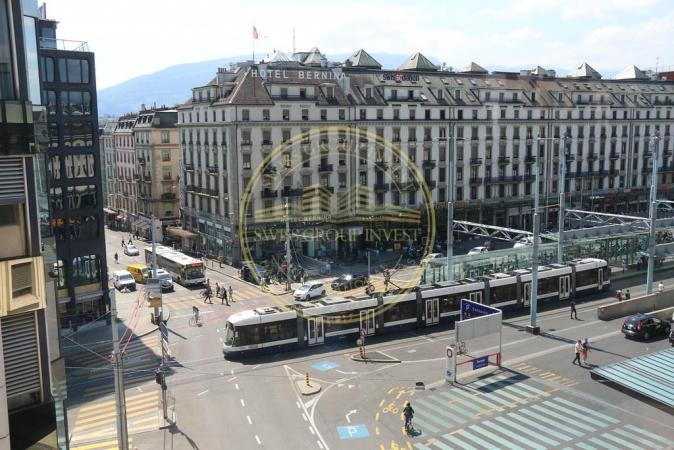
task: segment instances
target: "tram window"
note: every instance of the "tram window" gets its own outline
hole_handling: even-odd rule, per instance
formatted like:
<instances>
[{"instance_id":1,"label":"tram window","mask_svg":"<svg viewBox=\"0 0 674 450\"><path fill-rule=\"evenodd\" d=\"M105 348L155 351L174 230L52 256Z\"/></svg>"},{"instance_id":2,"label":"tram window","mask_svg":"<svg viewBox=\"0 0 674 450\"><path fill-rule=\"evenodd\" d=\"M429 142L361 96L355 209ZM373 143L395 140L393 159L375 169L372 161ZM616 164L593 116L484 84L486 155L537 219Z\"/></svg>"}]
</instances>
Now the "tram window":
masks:
<instances>
[{"instance_id":1,"label":"tram window","mask_svg":"<svg viewBox=\"0 0 674 450\"><path fill-rule=\"evenodd\" d=\"M260 343L260 337L259 333L260 329L259 325L250 325L246 326L236 327L238 338L237 346L242 346L258 344Z\"/></svg>"},{"instance_id":2,"label":"tram window","mask_svg":"<svg viewBox=\"0 0 674 450\"><path fill-rule=\"evenodd\" d=\"M596 270L584 270L576 272L576 286L585 286L592 285L597 283L597 279Z\"/></svg>"},{"instance_id":3,"label":"tram window","mask_svg":"<svg viewBox=\"0 0 674 450\"><path fill-rule=\"evenodd\" d=\"M440 313L447 313L457 311L459 310L460 296L449 296L445 297L440 297Z\"/></svg>"},{"instance_id":4,"label":"tram window","mask_svg":"<svg viewBox=\"0 0 674 450\"><path fill-rule=\"evenodd\" d=\"M417 316L416 307L416 303L412 301L407 301L394 304L384 311L384 322L391 322L413 318Z\"/></svg>"},{"instance_id":5,"label":"tram window","mask_svg":"<svg viewBox=\"0 0 674 450\"><path fill-rule=\"evenodd\" d=\"M552 277L539 280L538 290L538 294L541 295L552 293L558 291L558 277Z\"/></svg>"},{"instance_id":6,"label":"tram window","mask_svg":"<svg viewBox=\"0 0 674 450\"><path fill-rule=\"evenodd\" d=\"M333 332L355 328L359 328L359 324L360 316L359 311L347 311L345 312L330 314L329 316L325 317L326 333Z\"/></svg>"},{"instance_id":7,"label":"tram window","mask_svg":"<svg viewBox=\"0 0 674 450\"><path fill-rule=\"evenodd\" d=\"M260 333L262 342L270 342L288 339L297 337L297 324L295 319L289 319L291 320L262 324L260 326L261 331Z\"/></svg>"},{"instance_id":8,"label":"tram window","mask_svg":"<svg viewBox=\"0 0 674 450\"><path fill-rule=\"evenodd\" d=\"M515 283L510 285L501 286L495 287L490 289L490 303L492 304L509 301L517 299L517 288Z\"/></svg>"}]
</instances>

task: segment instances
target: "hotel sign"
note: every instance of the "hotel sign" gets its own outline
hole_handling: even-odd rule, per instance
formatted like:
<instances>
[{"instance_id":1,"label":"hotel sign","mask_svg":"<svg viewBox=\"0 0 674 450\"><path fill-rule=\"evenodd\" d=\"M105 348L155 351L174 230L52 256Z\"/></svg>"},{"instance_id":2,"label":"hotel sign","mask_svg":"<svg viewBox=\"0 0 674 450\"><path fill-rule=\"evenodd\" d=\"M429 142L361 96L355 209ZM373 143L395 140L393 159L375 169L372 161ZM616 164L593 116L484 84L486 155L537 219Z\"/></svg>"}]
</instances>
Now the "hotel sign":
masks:
<instances>
[{"instance_id":1,"label":"hotel sign","mask_svg":"<svg viewBox=\"0 0 674 450\"><path fill-rule=\"evenodd\" d=\"M340 80L345 78L345 73L335 73L331 71L293 70L289 71L285 69L252 69L251 73L253 77L259 77L267 79L288 79L313 80Z\"/></svg>"},{"instance_id":2,"label":"hotel sign","mask_svg":"<svg viewBox=\"0 0 674 450\"><path fill-rule=\"evenodd\" d=\"M398 83L405 81L408 82L419 82L419 75L411 73L404 73L400 71L395 72L388 72L382 73L379 77L380 81L394 81Z\"/></svg>"}]
</instances>

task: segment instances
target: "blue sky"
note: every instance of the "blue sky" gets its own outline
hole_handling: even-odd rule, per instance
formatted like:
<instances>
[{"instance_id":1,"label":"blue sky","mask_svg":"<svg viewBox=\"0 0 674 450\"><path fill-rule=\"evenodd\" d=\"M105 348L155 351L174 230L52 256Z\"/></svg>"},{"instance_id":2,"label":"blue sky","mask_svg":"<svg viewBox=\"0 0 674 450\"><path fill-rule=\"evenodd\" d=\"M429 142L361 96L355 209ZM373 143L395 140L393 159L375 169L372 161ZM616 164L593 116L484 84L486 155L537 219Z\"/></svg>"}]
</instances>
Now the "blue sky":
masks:
<instances>
[{"instance_id":1,"label":"blue sky","mask_svg":"<svg viewBox=\"0 0 674 450\"><path fill-rule=\"evenodd\" d=\"M251 27L255 23L261 38L255 42L257 57L277 49L292 51L292 31L295 27L297 50L306 50L316 45L323 53L350 53L361 47L371 52L410 54L418 51L454 67L462 67L471 61L490 67L529 68L535 65L560 69L563 75L585 60L609 78L631 63L643 68L654 68L658 56L661 66L674 66L674 0L575 0L397 1L339 1L173 0L47 0L48 17L59 21L59 38L87 40L96 55L99 88L110 86L132 77L152 72L170 65L252 53Z\"/></svg>"}]
</instances>

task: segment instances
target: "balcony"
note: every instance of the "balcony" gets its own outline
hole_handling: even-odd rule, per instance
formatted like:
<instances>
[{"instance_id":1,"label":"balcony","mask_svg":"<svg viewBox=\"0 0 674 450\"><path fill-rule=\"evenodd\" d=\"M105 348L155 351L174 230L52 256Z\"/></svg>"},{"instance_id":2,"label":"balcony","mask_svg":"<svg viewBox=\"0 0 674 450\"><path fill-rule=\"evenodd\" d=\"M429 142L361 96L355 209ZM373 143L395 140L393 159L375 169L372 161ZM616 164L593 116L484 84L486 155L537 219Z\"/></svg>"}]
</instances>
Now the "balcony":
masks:
<instances>
[{"instance_id":1,"label":"balcony","mask_svg":"<svg viewBox=\"0 0 674 450\"><path fill-rule=\"evenodd\" d=\"M281 193L282 198L283 197L294 197L303 195L304 189L302 188L293 189L288 187L284 187Z\"/></svg>"},{"instance_id":2,"label":"balcony","mask_svg":"<svg viewBox=\"0 0 674 450\"><path fill-rule=\"evenodd\" d=\"M210 196L213 197L219 197L219 189L217 188L214 188L210 189L204 189L205 193Z\"/></svg>"},{"instance_id":3,"label":"balcony","mask_svg":"<svg viewBox=\"0 0 674 450\"><path fill-rule=\"evenodd\" d=\"M263 170L263 174L266 175L273 175L277 173L277 168L276 166L268 165L270 166L266 166Z\"/></svg>"},{"instance_id":4,"label":"balcony","mask_svg":"<svg viewBox=\"0 0 674 450\"><path fill-rule=\"evenodd\" d=\"M670 173L670 172L674 172L674 164L669 164L671 165L661 167L659 170L659 172Z\"/></svg>"},{"instance_id":5,"label":"balcony","mask_svg":"<svg viewBox=\"0 0 674 450\"><path fill-rule=\"evenodd\" d=\"M41 37L39 43L41 49L49 49L65 51L82 52L89 52L88 42L84 41L80 41L49 38Z\"/></svg>"},{"instance_id":6,"label":"balcony","mask_svg":"<svg viewBox=\"0 0 674 450\"><path fill-rule=\"evenodd\" d=\"M167 201L176 200L176 194L174 193L163 193L160 198L161 198L162 201Z\"/></svg>"},{"instance_id":7,"label":"balcony","mask_svg":"<svg viewBox=\"0 0 674 450\"><path fill-rule=\"evenodd\" d=\"M482 158L474 157L476 158L470 158L470 165L481 165L483 162Z\"/></svg>"},{"instance_id":8,"label":"balcony","mask_svg":"<svg viewBox=\"0 0 674 450\"><path fill-rule=\"evenodd\" d=\"M533 174L526 174L522 176L521 177L522 181L529 182L534 181L535 179L535 175Z\"/></svg>"},{"instance_id":9,"label":"balcony","mask_svg":"<svg viewBox=\"0 0 674 450\"><path fill-rule=\"evenodd\" d=\"M609 155L609 159L612 160L616 160L621 159L621 155L615 152L611 152Z\"/></svg>"},{"instance_id":10,"label":"balcony","mask_svg":"<svg viewBox=\"0 0 674 450\"><path fill-rule=\"evenodd\" d=\"M437 182L434 180L425 180L425 183L429 190L431 190L433 189L437 186Z\"/></svg>"},{"instance_id":11,"label":"balcony","mask_svg":"<svg viewBox=\"0 0 674 450\"><path fill-rule=\"evenodd\" d=\"M536 159L535 155L531 154L529 154L524 157L526 163L534 163Z\"/></svg>"},{"instance_id":12,"label":"balcony","mask_svg":"<svg viewBox=\"0 0 674 450\"><path fill-rule=\"evenodd\" d=\"M376 183L374 186L375 193L376 192L385 192L389 190L390 185L387 183Z\"/></svg>"},{"instance_id":13,"label":"balcony","mask_svg":"<svg viewBox=\"0 0 674 450\"><path fill-rule=\"evenodd\" d=\"M483 182L483 178L481 177L479 177L475 176L477 177L470 177L469 180L470 184L480 184Z\"/></svg>"},{"instance_id":14,"label":"balcony","mask_svg":"<svg viewBox=\"0 0 674 450\"><path fill-rule=\"evenodd\" d=\"M419 183L416 181L407 181L409 182L404 182L400 184L400 190L403 191L415 191L419 189Z\"/></svg>"},{"instance_id":15,"label":"balcony","mask_svg":"<svg viewBox=\"0 0 674 450\"><path fill-rule=\"evenodd\" d=\"M422 163L423 168L432 169L436 167L436 162L432 160L424 160Z\"/></svg>"},{"instance_id":16,"label":"balcony","mask_svg":"<svg viewBox=\"0 0 674 450\"><path fill-rule=\"evenodd\" d=\"M137 160L138 160L138 164L142 166L146 164L145 158L143 157L138 157Z\"/></svg>"},{"instance_id":17,"label":"balcony","mask_svg":"<svg viewBox=\"0 0 674 450\"><path fill-rule=\"evenodd\" d=\"M208 165L207 168L208 173L213 174L217 174L219 171L219 167L216 165Z\"/></svg>"},{"instance_id":18,"label":"balcony","mask_svg":"<svg viewBox=\"0 0 674 450\"><path fill-rule=\"evenodd\" d=\"M389 166L387 162L382 160L379 160L375 161L375 168L383 171L388 170Z\"/></svg>"},{"instance_id":19,"label":"balcony","mask_svg":"<svg viewBox=\"0 0 674 450\"><path fill-rule=\"evenodd\" d=\"M318 169L319 173L333 172L333 164L324 164L322 163L318 165Z\"/></svg>"},{"instance_id":20,"label":"balcony","mask_svg":"<svg viewBox=\"0 0 674 450\"><path fill-rule=\"evenodd\" d=\"M598 159L598 155L595 153L588 153L587 156L587 160L590 161L594 161Z\"/></svg>"},{"instance_id":21,"label":"balcony","mask_svg":"<svg viewBox=\"0 0 674 450\"><path fill-rule=\"evenodd\" d=\"M272 141L267 140L263 140L261 146L262 150L269 150L271 149L273 145Z\"/></svg>"},{"instance_id":22,"label":"balcony","mask_svg":"<svg viewBox=\"0 0 674 450\"><path fill-rule=\"evenodd\" d=\"M265 189L261 192L261 198L266 199L275 198L278 196L278 192L277 190Z\"/></svg>"},{"instance_id":23,"label":"balcony","mask_svg":"<svg viewBox=\"0 0 674 450\"><path fill-rule=\"evenodd\" d=\"M501 165L509 164L510 162L510 158L506 156L499 156L498 159L498 164L503 164Z\"/></svg>"},{"instance_id":24,"label":"balcony","mask_svg":"<svg viewBox=\"0 0 674 450\"><path fill-rule=\"evenodd\" d=\"M185 163L184 166L185 170L188 171L193 171L194 169L194 167L192 163Z\"/></svg>"}]
</instances>

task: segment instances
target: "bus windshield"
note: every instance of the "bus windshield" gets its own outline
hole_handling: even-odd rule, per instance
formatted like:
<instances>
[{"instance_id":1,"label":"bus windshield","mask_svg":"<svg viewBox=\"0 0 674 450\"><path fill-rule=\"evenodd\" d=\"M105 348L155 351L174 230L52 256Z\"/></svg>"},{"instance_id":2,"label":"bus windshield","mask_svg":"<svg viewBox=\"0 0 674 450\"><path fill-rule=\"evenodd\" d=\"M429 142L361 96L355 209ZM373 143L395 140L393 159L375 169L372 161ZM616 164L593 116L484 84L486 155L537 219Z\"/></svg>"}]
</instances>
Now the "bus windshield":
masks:
<instances>
[{"instance_id":1,"label":"bus windshield","mask_svg":"<svg viewBox=\"0 0 674 450\"><path fill-rule=\"evenodd\" d=\"M226 323L225 345L230 346L234 345L233 344L235 331L234 333L234 326L229 322Z\"/></svg>"},{"instance_id":2,"label":"bus windshield","mask_svg":"<svg viewBox=\"0 0 674 450\"><path fill-rule=\"evenodd\" d=\"M191 279L204 278L204 273L202 265L201 267L186 267L184 270L186 280L187 279Z\"/></svg>"}]
</instances>

